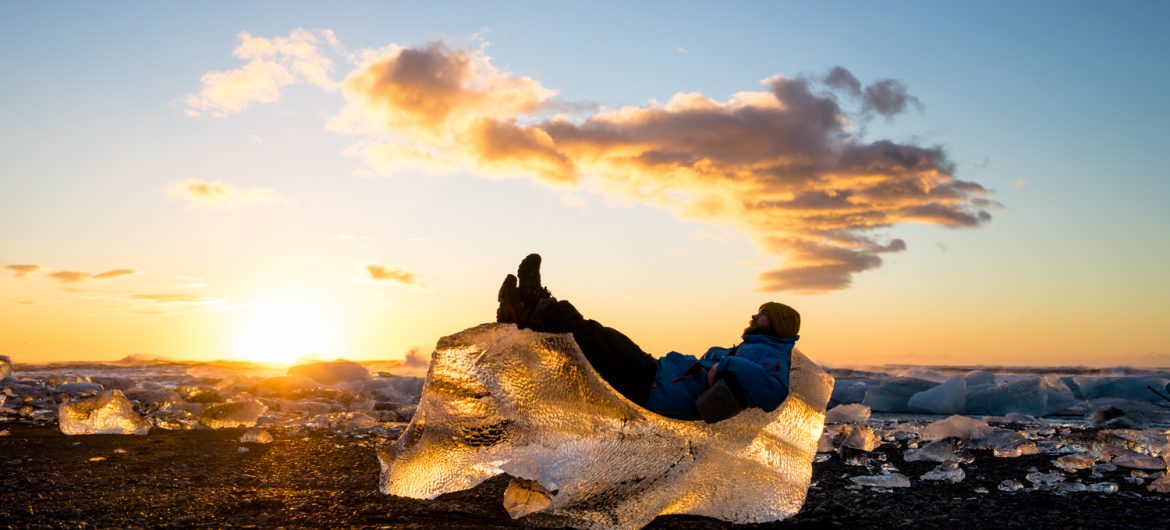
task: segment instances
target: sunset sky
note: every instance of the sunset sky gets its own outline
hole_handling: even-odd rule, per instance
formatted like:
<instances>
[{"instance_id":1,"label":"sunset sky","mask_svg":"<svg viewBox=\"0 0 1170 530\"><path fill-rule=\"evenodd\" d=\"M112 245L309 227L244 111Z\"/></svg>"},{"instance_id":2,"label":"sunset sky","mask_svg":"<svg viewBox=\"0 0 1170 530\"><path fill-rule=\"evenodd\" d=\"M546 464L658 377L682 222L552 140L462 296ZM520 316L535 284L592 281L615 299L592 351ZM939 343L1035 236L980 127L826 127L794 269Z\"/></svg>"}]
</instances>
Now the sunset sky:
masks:
<instances>
[{"instance_id":1,"label":"sunset sky","mask_svg":"<svg viewBox=\"0 0 1170 530\"><path fill-rule=\"evenodd\" d=\"M1170 132L1169 2L1040 2L618 3L339 2L83 3L3 2L0 16L0 353L22 362L117 359L132 354L179 359L401 358L413 348L428 355L438 338L493 319L500 282L529 251L543 254L546 285L592 318L621 329L653 355L733 344L761 302L781 300L803 313L800 349L830 367L885 363L1170 366Z\"/></svg>"}]
</instances>

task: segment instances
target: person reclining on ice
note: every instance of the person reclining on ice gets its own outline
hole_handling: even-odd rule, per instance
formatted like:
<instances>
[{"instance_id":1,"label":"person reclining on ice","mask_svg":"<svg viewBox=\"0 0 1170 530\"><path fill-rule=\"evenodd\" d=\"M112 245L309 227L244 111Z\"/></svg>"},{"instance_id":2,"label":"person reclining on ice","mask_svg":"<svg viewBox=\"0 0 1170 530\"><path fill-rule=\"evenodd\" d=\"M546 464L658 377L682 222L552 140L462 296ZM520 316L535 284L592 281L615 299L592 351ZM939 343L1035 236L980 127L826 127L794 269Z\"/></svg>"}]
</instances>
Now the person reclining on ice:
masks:
<instances>
[{"instance_id":1,"label":"person reclining on ice","mask_svg":"<svg viewBox=\"0 0 1170 530\"><path fill-rule=\"evenodd\" d=\"M788 397L792 348L799 337L800 315L792 307L776 302L764 303L742 334L743 342L730 348L712 347L700 358L672 351L660 359L650 356L621 332L586 318L568 301L556 299L540 280L540 256L532 253L521 262L517 276L507 275L498 295L497 323L515 323L518 328L551 333L570 333L591 364L608 383L629 400L661 415L682 420L704 420L711 423L728 418L747 408L758 407L769 413Z\"/></svg>"}]
</instances>

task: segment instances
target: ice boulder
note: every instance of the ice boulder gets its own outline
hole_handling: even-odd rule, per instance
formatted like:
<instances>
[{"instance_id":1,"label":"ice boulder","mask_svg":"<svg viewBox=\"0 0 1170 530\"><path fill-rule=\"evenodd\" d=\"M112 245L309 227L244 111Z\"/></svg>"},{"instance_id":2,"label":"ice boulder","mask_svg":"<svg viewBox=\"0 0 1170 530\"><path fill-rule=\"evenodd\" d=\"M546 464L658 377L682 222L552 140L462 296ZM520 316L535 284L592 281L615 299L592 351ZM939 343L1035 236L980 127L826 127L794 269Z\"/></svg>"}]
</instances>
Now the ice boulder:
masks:
<instances>
[{"instance_id":1,"label":"ice boulder","mask_svg":"<svg viewBox=\"0 0 1170 530\"><path fill-rule=\"evenodd\" d=\"M320 362L293 366L288 369L288 375L307 377L321 383L328 384L334 384L351 381L364 381L370 378L369 370L355 362L341 360L330 362Z\"/></svg>"},{"instance_id":2,"label":"ice boulder","mask_svg":"<svg viewBox=\"0 0 1170 530\"><path fill-rule=\"evenodd\" d=\"M424 499L472 487L499 473L532 482L507 500L512 515L530 524L584 528L640 528L661 514L694 514L743 523L772 521L795 515L804 501L811 477L813 456L823 428L824 411L834 380L797 350L793 352L789 398L771 413L752 408L717 424L668 419L626 400L596 373L569 334L544 334L500 324L485 324L441 339L434 353L419 406L410 425L392 446L377 451L381 466L380 488L383 493Z\"/></svg>"},{"instance_id":3,"label":"ice boulder","mask_svg":"<svg viewBox=\"0 0 1170 530\"><path fill-rule=\"evenodd\" d=\"M940 383L921 379L897 377L882 380L876 385L867 387L863 403L874 411L883 412L909 412L908 401L910 397L920 392L936 387Z\"/></svg>"},{"instance_id":4,"label":"ice boulder","mask_svg":"<svg viewBox=\"0 0 1170 530\"><path fill-rule=\"evenodd\" d=\"M210 405L203 412L199 419L200 423L213 429L255 426L259 417L268 410L267 406L255 399L251 399Z\"/></svg>"},{"instance_id":5,"label":"ice boulder","mask_svg":"<svg viewBox=\"0 0 1170 530\"><path fill-rule=\"evenodd\" d=\"M983 415L1000 416L1013 412L1039 416L1044 416L1054 411L1049 409L1049 390L1043 387L1041 378L1030 377L1001 384L980 386L970 391L966 397L965 413L971 415ZM1062 404L1057 410L1066 406Z\"/></svg>"},{"instance_id":6,"label":"ice boulder","mask_svg":"<svg viewBox=\"0 0 1170 530\"><path fill-rule=\"evenodd\" d=\"M916 393L910 397L907 404L911 411L938 414L960 414L964 411L967 389L967 381L964 375L957 375L948 379L938 386Z\"/></svg>"},{"instance_id":7,"label":"ice boulder","mask_svg":"<svg viewBox=\"0 0 1170 530\"><path fill-rule=\"evenodd\" d=\"M921 439L931 441L954 437L966 440L976 440L985 438L992 434L993 428L985 421L958 415L953 415L945 419L934 422L920 430Z\"/></svg>"},{"instance_id":8,"label":"ice boulder","mask_svg":"<svg viewBox=\"0 0 1170 530\"><path fill-rule=\"evenodd\" d=\"M825 419L825 424L848 423L863 423L869 420L871 413L870 408L864 405L854 403L850 404L845 404L834 407L826 412Z\"/></svg>"},{"instance_id":9,"label":"ice boulder","mask_svg":"<svg viewBox=\"0 0 1170 530\"><path fill-rule=\"evenodd\" d=\"M148 434L150 423L135 412L132 404L120 390L109 390L92 398L63 403L58 407L59 429L66 435L101 434Z\"/></svg>"}]
</instances>

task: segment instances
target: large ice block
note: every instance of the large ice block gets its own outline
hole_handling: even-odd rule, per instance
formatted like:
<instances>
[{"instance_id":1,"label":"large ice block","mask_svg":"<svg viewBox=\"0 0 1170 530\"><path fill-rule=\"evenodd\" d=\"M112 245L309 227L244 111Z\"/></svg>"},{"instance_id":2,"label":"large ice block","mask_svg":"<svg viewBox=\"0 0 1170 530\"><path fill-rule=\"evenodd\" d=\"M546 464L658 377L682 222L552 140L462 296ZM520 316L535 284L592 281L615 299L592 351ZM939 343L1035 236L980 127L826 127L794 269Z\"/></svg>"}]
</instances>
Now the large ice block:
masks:
<instances>
[{"instance_id":1,"label":"large ice block","mask_svg":"<svg viewBox=\"0 0 1170 530\"><path fill-rule=\"evenodd\" d=\"M793 352L789 399L770 414L754 408L717 424L669 419L642 408L624 398L596 373L569 334L557 335L518 330L513 325L485 324L439 340L414 420L393 446L377 452L382 466L380 488L383 493L419 498L433 498L441 494L470 488L499 472L535 482L551 495L546 506L526 504L520 520L531 524L596 528L639 528L661 514L695 514L743 523L773 521L796 514L805 499L812 471L811 463L823 425L824 412L834 380L797 350Z\"/></svg>"},{"instance_id":2,"label":"large ice block","mask_svg":"<svg viewBox=\"0 0 1170 530\"><path fill-rule=\"evenodd\" d=\"M132 403L126 398L120 390L108 390L92 398L62 403L58 410L60 430L67 435L102 434L147 434L151 424L134 411Z\"/></svg>"}]
</instances>

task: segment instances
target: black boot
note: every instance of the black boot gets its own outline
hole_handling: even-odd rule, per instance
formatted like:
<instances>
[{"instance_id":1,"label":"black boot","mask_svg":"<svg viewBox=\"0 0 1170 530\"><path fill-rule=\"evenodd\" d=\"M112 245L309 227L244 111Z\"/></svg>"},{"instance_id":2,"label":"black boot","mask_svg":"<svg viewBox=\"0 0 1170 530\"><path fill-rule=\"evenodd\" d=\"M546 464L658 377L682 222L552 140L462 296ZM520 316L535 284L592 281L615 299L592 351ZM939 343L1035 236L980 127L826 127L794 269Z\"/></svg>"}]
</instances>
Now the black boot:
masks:
<instances>
[{"instance_id":1,"label":"black boot","mask_svg":"<svg viewBox=\"0 0 1170 530\"><path fill-rule=\"evenodd\" d=\"M517 277L508 273L500 289L498 295L498 300L499 304L496 317L496 322L501 323L518 323L523 309L519 291L517 287Z\"/></svg>"},{"instance_id":2,"label":"black boot","mask_svg":"<svg viewBox=\"0 0 1170 530\"><path fill-rule=\"evenodd\" d=\"M521 300L526 307L531 309L537 307L541 300L551 297L550 291L541 285L541 278L540 271L541 259L540 255L533 253L524 258L520 264L518 270L519 283L518 287Z\"/></svg>"}]
</instances>

